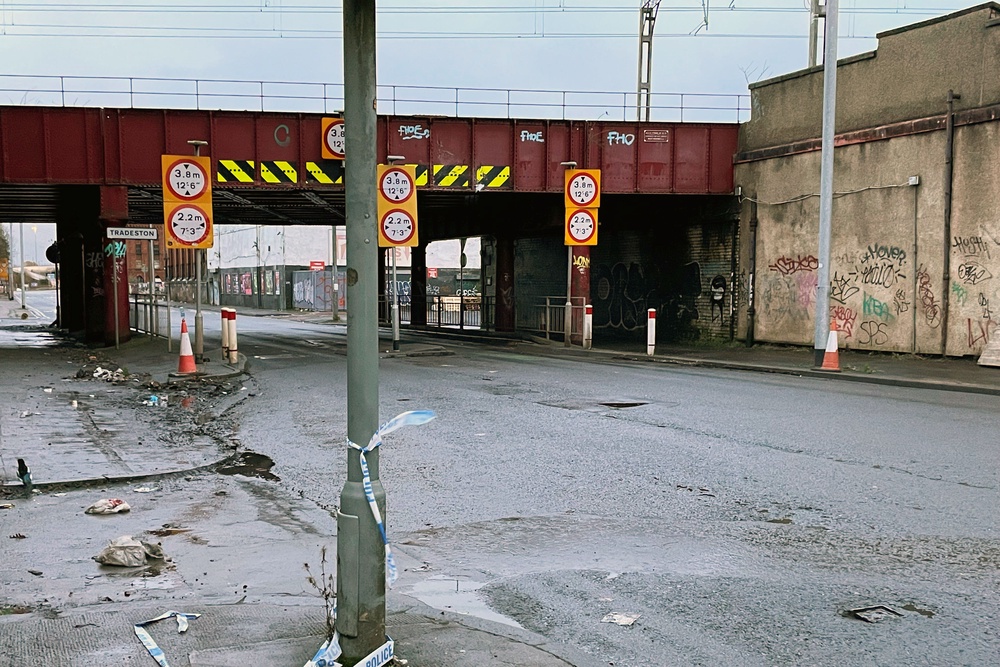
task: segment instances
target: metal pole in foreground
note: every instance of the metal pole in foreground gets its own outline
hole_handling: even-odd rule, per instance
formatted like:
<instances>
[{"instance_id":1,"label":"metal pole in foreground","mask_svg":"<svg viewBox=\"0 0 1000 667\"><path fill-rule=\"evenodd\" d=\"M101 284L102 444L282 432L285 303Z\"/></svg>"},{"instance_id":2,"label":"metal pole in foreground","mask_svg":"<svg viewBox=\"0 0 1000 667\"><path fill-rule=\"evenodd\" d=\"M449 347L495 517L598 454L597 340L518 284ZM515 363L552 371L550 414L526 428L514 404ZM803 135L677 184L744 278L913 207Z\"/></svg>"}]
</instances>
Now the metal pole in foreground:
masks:
<instances>
[{"instance_id":1,"label":"metal pole in foreground","mask_svg":"<svg viewBox=\"0 0 1000 667\"><path fill-rule=\"evenodd\" d=\"M154 242L151 238L149 242L149 272L148 281L150 300L150 318L148 325L150 335L155 335L159 333L157 303L156 304L155 275L154 250Z\"/></svg>"},{"instance_id":2,"label":"metal pole in foreground","mask_svg":"<svg viewBox=\"0 0 1000 667\"><path fill-rule=\"evenodd\" d=\"M350 158L346 161L347 293L347 382L348 438L360 446L366 445L378 427L378 277L376 189L376 115L375 0L343 0L343 57L345 77L345 149ZM385 642L385 549L365 494L358 450L348 448L347 480L341 494L337 522L337 629L341 637L341 664L352 667ZM385 521L385 491L379 479L379 449L366 454L375 501Z\"/></svg>"},{"instance_id":3,"label":"metal pole in foreground","mask_svg":"<svg viewBox=\"0 0 1000 667\"><path fill-rule=\"evenodd\" d=\"M819 0L810 0L810 22L808 47L809 51L808 56L808 67L815 67L817 63L818 27L820 12Z\"/></svg>"},{"instance_id":4,"label":"metal pole in foreground","mask_svg":"<svg viewBox=\"0 0 1000 667\"><path fill-rule=\"evenodd\" d=\"M838 22L838 0L827 0L825 24L824 86L821 147L821 173L818 250L819 258L816 298L814 340L814 365L818 368L822 366L829 330L830 244L833 190L834 149L836 94Z\"/></svg>"}]
</instances>

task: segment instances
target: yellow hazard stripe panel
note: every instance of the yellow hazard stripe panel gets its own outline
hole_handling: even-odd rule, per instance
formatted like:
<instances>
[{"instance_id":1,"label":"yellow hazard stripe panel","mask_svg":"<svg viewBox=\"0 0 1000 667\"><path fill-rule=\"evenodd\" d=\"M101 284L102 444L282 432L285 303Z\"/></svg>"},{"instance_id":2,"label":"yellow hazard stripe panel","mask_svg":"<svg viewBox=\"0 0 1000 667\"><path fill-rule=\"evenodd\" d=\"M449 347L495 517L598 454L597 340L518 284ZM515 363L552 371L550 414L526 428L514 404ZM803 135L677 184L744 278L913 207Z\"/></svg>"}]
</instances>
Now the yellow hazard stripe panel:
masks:
<instances>
[{"instance_id":1,"label":"yellow hazard stripe panel","mask_svg":"<svg viewBox=\"0 0 1000 667\"><path fill-rule=\"evenodd\" d=\"M306 181L324 184L343 184L344 180L344 170L343 161L337 160L326 160L319 162L306 161Z\"/></svg>"},{"instance_id":2,"label":"yellow hazard stripe panel","mask_svg":"<svg viewBox=\"0 0 1000 667\"><path fill-rule=\"evenodd\" d=\"M434 185L441 187L469 187L469 167L466 165L434 165L433 169L434 175Z\"/></svg>"},{"instance_id":3,"label":"yellow hazard stripe panel","mask_svg":"<svg viewBox=\"0 0 1000 667\"><path fill-rule=\"evenodd\" d=\"M429 172L428 165L414 164L412 165L406 165L415 167L415 185L419 187L428 185L429 179Z\"/></svg>"},{"instance_id":4,"label":"yellow hazard stripe panel","mask_svg":"<svg viewBox=\"0 0 1000 667\"><path fill-rule=\"evenodd\" d=\"M297 173L295 163L284 161L262 161L260 164L260 176L263 181L269 183L297 183Z\"/></svg>"},{"instance_id":5,"label":"yellow hazard stripe panel","mask_svg":"<svg viewBox=\"0 0 1000 667\"><path fill-rule=\"evenodd\" d=\"M494 166L482 165L477 170L476 182L486 188L499 188L504 186L508 183L510 176L510 166Z\"/></svg>"},{"instance_id":6,"label":"yellow hazard stripe panel","mask_svg":"<svg viewBox=\"0 0 1000 667\"><path fill-rule=\"evenodd\" d=\"M253 183L255 174L255 162L244 160L229 160L219 159L217 167L217 181L224 183Z\"/></svg>"}]
</instances>

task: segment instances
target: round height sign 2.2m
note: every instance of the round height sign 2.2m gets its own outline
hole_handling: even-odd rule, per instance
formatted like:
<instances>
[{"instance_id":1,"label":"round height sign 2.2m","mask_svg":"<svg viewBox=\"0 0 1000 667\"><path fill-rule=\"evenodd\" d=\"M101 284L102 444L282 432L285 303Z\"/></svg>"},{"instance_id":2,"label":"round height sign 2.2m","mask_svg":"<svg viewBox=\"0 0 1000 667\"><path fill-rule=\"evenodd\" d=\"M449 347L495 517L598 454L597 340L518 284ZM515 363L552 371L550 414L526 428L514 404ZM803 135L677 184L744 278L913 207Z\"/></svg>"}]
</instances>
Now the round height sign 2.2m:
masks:
<instances>
[{"instance_id":1,"label":"round height sign 2.2m","mask_svg":"<svg viewBox=\"0 0 1000 667\"><path fill-rule=\"evenodd\" d=\"M178 243L189 246L195 246L205 241L210 231L210 217L207 212L200 207L192 204L180 204L169 213L167 223L171 234Z\"/></svg>"},{"instance_id":2,"label":"round height sign 2.2m","mask_svg":"<svg viewBox=\"0 0 1000 667\"><path fill-rule=\"evenodd\" d=\"M591 245L596 243L597 221L597 214L595 209L579 209L567 213L566 224L566 245Z\"/></svg>"},{"instance_id":3,"label":"round height sign 2.2m","mask_svg":"<svg viewBox=\"0 0 1000 667\"><path fill-rule=\"evenodd\" d=\"M169 195L181 201L190 201L196 199L204 194L209 185L208 175L200 163L187 160L177 160L170 166L166 172L165 184Z\"/></svg>"},{"instance_id":4,"label":"round height sign 2.2m","mask_svg":"<svg viewBox=\"0 0 1000 667\"><path fill-rule=\"evenodd\" d=\"M414 236L416 229L416 225L408 212L401 209L394 209L387 212L382 218L380 222L380 230L383 236L390 244L398 246L406 245Z\"/></svg>"}]
</instances>

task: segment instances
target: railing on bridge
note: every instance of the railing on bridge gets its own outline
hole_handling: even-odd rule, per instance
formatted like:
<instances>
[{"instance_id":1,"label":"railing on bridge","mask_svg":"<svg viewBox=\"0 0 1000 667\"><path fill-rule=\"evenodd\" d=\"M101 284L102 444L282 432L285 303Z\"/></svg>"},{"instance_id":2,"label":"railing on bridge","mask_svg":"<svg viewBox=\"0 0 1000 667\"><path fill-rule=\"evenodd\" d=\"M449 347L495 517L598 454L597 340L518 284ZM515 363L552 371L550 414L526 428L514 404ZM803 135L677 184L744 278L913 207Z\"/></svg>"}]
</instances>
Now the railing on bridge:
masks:
<instances>
[{"instance_id":1,"label":"railing on bridge","mask_svg":"<svg viewBox=\"0 0 1000 667\"><path fill-rule=\"evenodd\" d=\"M175 79L148 77L108 77L0 75L0 104L50 106L196 109L274 112L333 113L343 109L344 85L335 83L206 79ZM634 120L636 116L637 92L561 91L550 90L380 85L377 91L379 112L397 115L432 115L511 118L559 118L565 120ZM749 94L679 93L651 93L651 120L665 122L743 122L750 118Z\"/></svg>"}]
</instances>

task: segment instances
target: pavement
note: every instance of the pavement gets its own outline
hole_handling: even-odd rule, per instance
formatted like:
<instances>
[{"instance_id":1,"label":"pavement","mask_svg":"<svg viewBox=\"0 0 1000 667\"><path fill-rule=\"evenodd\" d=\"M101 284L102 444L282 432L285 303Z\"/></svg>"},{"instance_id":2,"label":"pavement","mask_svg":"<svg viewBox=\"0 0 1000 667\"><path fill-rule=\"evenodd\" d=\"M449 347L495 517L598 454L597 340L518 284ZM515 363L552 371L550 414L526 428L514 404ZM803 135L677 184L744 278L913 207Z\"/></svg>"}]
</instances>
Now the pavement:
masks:
<instances>
[{"instance_id":1,"label":"pavement","mask_svg":"<svg viewBox=\"0 0 1000 667\"><path fill-rule=\"evenodd\" d=\"M232 407L254 393L255 387L243 360L235 366L212 360L203 366L204 374L190 379L171 378L177 359L162 340L138 336L117 350L93 350L74 343L37 324L16 324L0 314L0 463L3 467L0 503L14 503L15 509L0 509L0 521L22 511L38 513L20 518L40 525L61 521L59 497L96 484L105 487L187 475L222 465L239 455L221 430L212 432L209 423L225 429L224 417ZM635 344L612 345L588 351L548 341L485 332L405 329L399 352L392 352L387 330L382 330L381 355L448 354L446 342L468 340L529 349L538 353L781 374L925 389L1000 395L1000 368L979 367L974 359L840 351L841 373L814 370L812 349L792 346L726 344L658 347L654 356ZM186 597L182 611L204 613L184 636L176 634L172 619L151 627L173 666L218 667L253 664L295 667L305 664L323 638L322 607L308 602L287 603L272 596L241 604ZM113 664L152 664L133 633L133 623L167 612L168 602L151 600L114 601L83 606L14 605L17 589L10 583L0 586L0 667L45 663L100 667ZM396 654L413 667L604 665L600 660L516 627L432 608L392 590L387 597L387 632L396 642ZM177 446L150 438L136 438L129 414L156 421L160 415L179 414L202 428ZM15 473L17 457L27 458L36 472L36 487L49 504L27 502ZM331 313L280 313L239 309L242 316L283 317L313 323L333 323ZM95 379L96 369L126 369L129 378L119 382ZM154 394L168 405L142 405L146 413L114 408L149 401ZM0 557L0 580L14 581Z\"/></svg>"}]
</instances>

